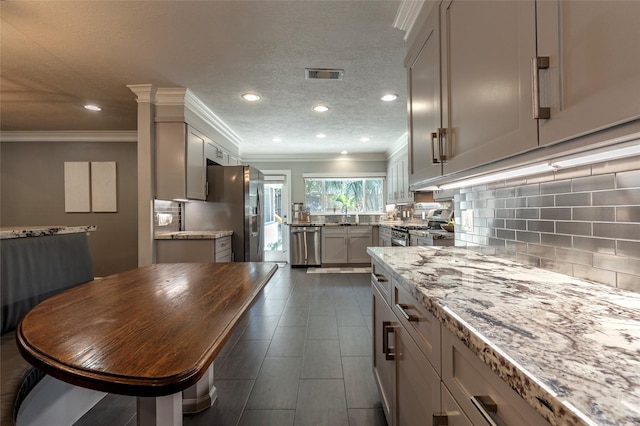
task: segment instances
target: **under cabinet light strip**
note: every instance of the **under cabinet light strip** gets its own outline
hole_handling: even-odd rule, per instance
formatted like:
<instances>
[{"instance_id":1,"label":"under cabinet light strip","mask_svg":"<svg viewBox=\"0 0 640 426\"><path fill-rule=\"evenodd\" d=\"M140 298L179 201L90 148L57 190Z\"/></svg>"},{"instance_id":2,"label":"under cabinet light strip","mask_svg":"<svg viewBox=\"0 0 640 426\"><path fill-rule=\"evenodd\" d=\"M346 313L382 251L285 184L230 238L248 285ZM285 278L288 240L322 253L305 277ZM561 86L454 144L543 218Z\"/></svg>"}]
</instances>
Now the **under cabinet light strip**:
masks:
<instances>
[{"instance_id":1,"label":"under cabinet light strip","mask_svg":"<svg viewBox=\"0 0 640 426\"><path fill-rule=\"evenodd\" d=\"M490 182L535 174L547 171L554 171L553 167L547 163L542 163L531 166L504 171L474 178L466 179L454 182L448 184L440 185L440 189L445 190L471 186Z\"/></svg>"},{"instance_id":2,"label":"under cabinet light strip","mask_svg":"<svg viewBox=\"0 0 640 426\"><path fill-rule=\"evenodd\" d=\"M637 155L640 155L640 139L636 144L615 149L605 150L599 152L571 157L564 159L554 160L550 162L551 166L558 168L571 167L588 164L600 162Z\"/></svg>"}]
</instances>

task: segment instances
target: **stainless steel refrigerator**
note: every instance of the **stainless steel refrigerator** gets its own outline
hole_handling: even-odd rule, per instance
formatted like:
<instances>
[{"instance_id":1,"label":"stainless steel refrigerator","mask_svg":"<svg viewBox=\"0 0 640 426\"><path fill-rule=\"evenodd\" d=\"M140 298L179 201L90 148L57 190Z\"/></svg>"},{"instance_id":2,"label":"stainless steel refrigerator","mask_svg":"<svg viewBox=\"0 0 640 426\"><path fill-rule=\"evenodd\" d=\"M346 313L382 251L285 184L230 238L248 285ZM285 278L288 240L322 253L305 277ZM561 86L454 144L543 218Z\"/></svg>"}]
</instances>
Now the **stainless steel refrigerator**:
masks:
<instances>
[{"instance_id":1,"label":"stainless steel refrigerator","mask_svg":"<svg viewBox=\"0 0 640 426\"><path fill-rule=\"evenodd\" d=\"M208 193L207 197L208 211L211 216L206 220L213 225L213 230L232 230L232 248L234 255L234 261L263 261L263 231L264 215L263 208L264 180L262 172L253 167L245 166L207 166Z\"/></svg>"}]
</instances>

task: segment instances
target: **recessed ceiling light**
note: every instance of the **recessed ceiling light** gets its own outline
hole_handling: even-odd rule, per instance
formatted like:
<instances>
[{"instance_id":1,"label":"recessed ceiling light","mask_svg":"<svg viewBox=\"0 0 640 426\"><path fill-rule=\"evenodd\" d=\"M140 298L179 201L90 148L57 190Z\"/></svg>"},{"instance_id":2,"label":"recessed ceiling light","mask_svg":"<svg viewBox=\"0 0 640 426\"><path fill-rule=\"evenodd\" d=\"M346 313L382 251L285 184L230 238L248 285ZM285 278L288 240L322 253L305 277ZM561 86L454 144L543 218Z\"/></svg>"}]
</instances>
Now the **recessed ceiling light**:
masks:
<instances>
[{"instance_id":1,"label":"recessed ceiling light","mask_svg":"<svg viewBox=\"0 0 640 426\"><path fill-rule=\"evenodd\" d=\"M101 111L102 109L102 108L96 105L90 104L86 104L88 105L84 105L84 108L91 111Z\"/></svg>"},{"instance_id":2,"label":"recessed ceiling light","mask_svg":"<svg viewBox=\"0 0 640 426\"><path fill-rule=\"evenodd\" d=\"M262 98L258 95L253 93L246 93L242 95L242 97L243 99L250 102L254 102L259 100Z\"/></svg>"},{"instance_id":3,"label":"recessed ceiling light","mask_svg":"<svg viewBox=\"0 0 640 426\"><path fill-rule=\"evenodd\" d=\"M381 97L382 102L383 101L388 102L396 100L398 97L398 95L396 94L386 94Z\"/></svg>"},{"instance_id":4,"label":"recessed ceiling light","mask_svg":"<svg viewBox=\"0 0 640 426\"><path fill-rule=\"evenodd\" d=\"M370 138L366 137L363 137L359 139L361 140L359 141L366 142L370 141Z\"/></svg>"},{"instance_id":5,"label":"recessed ceiling light","mask_svg":"<svg viewBox=\"0 0 640 426\"><path fill-rule=\"evenodd\" d=\"M321 133L320 133L315 136L318 138L325 138L326 136L325 134Z\"/></svg>"},{"instance_id":6,"label":"recessed ceiling light","mask_svg":"<svg viewBox=\"0 0 640 426\"><path fill-rule=\"evenodd\" d=\"M340 154L345 155L349 153L345 150L344 150L340 152L342 153Z\"/></svg>"},{"instance_id":7,"label":"recessed ceiling light","mask_svg":"<svg viewBox=\"0 0 640 426\"><path fill-rule=\"evenodd\" d=\"M313 110L317 112L325 112L329 110L329 107L324 105L317 105L313 107Z\"/></svg>"},{"instance_id":8,"label":"recessed ceiling light","mask_svg":"<svg viewBox=\"0 0 640 426\"><path fill-rule=\"evenodd\" d=\"M275 137L271 140L274 142L282 142L282 139L278 137Z\"/></svg>"}]
</instances>

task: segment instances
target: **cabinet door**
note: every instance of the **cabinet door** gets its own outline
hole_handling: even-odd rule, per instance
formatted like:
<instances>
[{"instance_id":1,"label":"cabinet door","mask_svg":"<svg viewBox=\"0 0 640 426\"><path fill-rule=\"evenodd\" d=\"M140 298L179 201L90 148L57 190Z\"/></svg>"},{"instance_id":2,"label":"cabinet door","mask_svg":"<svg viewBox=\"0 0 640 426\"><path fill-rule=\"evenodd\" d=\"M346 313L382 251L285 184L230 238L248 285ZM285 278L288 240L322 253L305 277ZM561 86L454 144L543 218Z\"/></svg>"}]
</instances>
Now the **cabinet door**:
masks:
<instances>
[{"instance_id":1,"label":"cabinet door","mask_svg":"<svg viewBox=\"0 0 640 426\"><path fill-rule=\"evenodd\" d=\"M372 246L372 235L370 227L363 227L366 229L358 229L358 227L352 227L349 229L348 262L351 263L370 263L371 259L367 252L367 247Z\"/></svg>"},{"instance_id":2,"label":"cabinet door","mask_svg":"<svg viewBox=\"0 0 640 426\"><path fill-rule=\"evenodd\" d=\"M398 177L401 194L401 198L406 202L413 202L413 194L409 190L408 158L403 158L398 161L397 165Z\"/></svg>"},{"instance_id":3,"label":"cabinet door","mask_svg":"<svg viewBox=\"0 0 640 426\"><path fill-rule=\"evenodd\" d=\"M549 97L541 99L542 105L550 107L550 119L540 121L540 144L545 145L595 131L640 118L640 56L638 49L640 42L640 1L541 1L537 3L538 45L538 55L549 57L549 69L540 71L541 91Z\"/></svg>"},{"instance_id":4,"label":"cabinet door","mask_svg":"<svg viewBox=\"0 0 640 426\"><path fill-rule=\"evenodd\" d=\"M409 335L403 328L399 327L394 330L395 335L396 389L396 415L397 425L409 426L413 425L420 426L431 423L434 414L440 412L441 403L440 396L440 378Z\"/></svg>"},{"instance_id":5,"label":"cabinet door","mask_svg":"<svg viewBox=\"0 0 640 426\"><path fill-rule=\"evenodd\" d=\"M442 175L442 166L439 162L434 163L434 155L431 135L441 127L441 91L440 68L440 40L439 7L435 5L433 10L419 34L417 40L416 45L409 53L405 62L408 72L408 94L409 138L408 149L409 153L408 164L409 184L414 183Z\"/></svg>"},{"instance_id":6,"label":"cabinet door","mask_svg":"<svg viewBox=\"0 0 640 426\"><path fill-rule=\"evenodd\" d=\"M187 148L186 171L186 182L187 188L186 190L187 198L191 199L206 200L206 162L204 148L205 145L204 138L197 134L193 130L189 129L187 136Z\"/></svg>"},{"instance_id":7,"label":"cabinet door","mask_svg":"<svg viewBox=\"0 0 640 426\"><path fill-rule=\"evenodd\" d=\"M531 59L536 55L535 24L535 4L534 0L510 1L450 1L441 5L442 43L443 124L446 129L444 141L446 161L443 167L444 174L460 171L526 151L537 146L537 122L532 117Z\"/></svg>"},{"instance_id":8,"label":"cabinet door","mask_svg":"<svg viewBox=\"0 0 640 426\"><path fill-rule=\"evenodd\" d=\"M387 168L386 182L387 192L387 199L386 204L395 204L396 198L394 194L396 182L395 184L394 168L392 163Z\"/></svg>"},{"instance_id":9,"label":"cabinet door","mask_svg":"<svg viewBox=\"0 0 640 426\"><path fill-rule=\"evenodd\" d=\"M395 340L394 325L397 325L394 315L382 296L376 288L372 284L373 310L373 374L381 396L382 407L386 417L388 425L393 426L393 413L395 394L395 365L393 356L391 353L395 345Z\"/></svg>"},{"instance_id":10,"label":"cabinet door","mask_svg":"<svg viewBox=\"0 0 640 426\"><path fill-rule=\"evenodd\" d=\"M322 264L339 263L348 263L347 250L347 237L346 230L340 229L335 230L333 229L328 230L324 229L322 235Z\"/></svg>"}]
</instances>

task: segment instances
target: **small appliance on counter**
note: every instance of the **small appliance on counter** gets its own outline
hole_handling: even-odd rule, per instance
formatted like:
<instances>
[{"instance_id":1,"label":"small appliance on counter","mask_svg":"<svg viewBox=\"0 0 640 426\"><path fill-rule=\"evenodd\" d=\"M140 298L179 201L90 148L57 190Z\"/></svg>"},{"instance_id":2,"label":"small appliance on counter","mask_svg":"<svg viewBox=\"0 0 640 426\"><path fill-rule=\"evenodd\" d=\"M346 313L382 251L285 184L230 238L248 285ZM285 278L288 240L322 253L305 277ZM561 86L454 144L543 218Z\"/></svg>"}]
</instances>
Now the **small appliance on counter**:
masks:
<instances>
[{"instance_id":1,"label":"small appliance on counter","mask_svg":"<svg viewBox=\"0 0 640 426\"><path fill-rule=\"evenodd\" d=\"M304 203L292 203L292 220L295 222L301 222L306 223L310 221L310 209L304 207Z\"/></svg>"}]
</instances>

